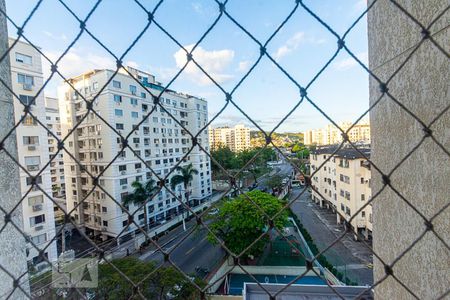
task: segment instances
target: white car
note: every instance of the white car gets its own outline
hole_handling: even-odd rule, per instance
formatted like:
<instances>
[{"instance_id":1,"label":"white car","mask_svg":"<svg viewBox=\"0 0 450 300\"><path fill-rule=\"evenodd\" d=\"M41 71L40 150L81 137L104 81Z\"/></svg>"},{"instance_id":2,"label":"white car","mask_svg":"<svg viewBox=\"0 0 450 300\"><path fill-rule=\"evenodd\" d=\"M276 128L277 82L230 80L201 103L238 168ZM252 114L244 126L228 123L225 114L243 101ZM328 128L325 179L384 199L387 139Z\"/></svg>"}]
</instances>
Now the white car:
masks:
<instances>
[{"instance_id":1,"label":"white car","mask_svg":"<svg viewBox=\"0 0 450 300\"><path fill-rule=\"evenodd\" d=\"M215 215L219 213L219 210L216 208L211 209L208 213L208 215Z\"/></svg>"}]
</instances>

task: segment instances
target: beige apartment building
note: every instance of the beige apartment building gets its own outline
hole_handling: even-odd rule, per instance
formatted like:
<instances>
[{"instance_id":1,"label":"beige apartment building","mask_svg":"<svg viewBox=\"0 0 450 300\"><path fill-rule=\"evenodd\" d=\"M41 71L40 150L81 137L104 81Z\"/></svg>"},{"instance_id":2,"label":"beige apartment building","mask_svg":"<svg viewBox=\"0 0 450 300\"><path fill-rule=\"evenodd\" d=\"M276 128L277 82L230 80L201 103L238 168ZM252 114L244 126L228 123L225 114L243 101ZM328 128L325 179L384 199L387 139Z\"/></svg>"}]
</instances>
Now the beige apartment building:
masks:
<instances>
[{"instance_id":1,"label":"beige apartment building","mask_svg":"<svg viewBox=\"0 0 450 300\"><path fill-rule=\"evenodd\" d=\"M227 127L210 128L209 133L209 138L212 151L221 147L227 147L231 150L235 152L239 152L250 148L250 128L246 127L241 124L239 124L231 128Z\"/></svg>"},{"instance_id":2,"label":"beige apartment building","mask_svg":"<svg viewBox=\"0 0 450 300\"><path fill-rule=\"evenodd\" d=\"M341 131L331 123L324 128L308 130L304 132L304 145L329 145L338 144L343 141ZM355 125L348 133L349 140L352 142L370 143L370 122L364 121ZM343 122L338 125L343 131L347 131L353 124L350 122Z\"/></svg>"},{"instance_id":3,"label":"beige apartment building","mask_svg":"<svg viewBox=\"0 0 450 300\"><path fill-rule=\"evenodd\" d=\"M84 226L89 234L103 238L119 236L126 226L126 233L137 229L134 224L127 228L128 216L116 202L120 203L134 189L130 186L134 181L145 182L156 177L137 156L141 157L159 177L164 178L181 159L181 166L191 163L198 173L193 179L189 187L190 197L189 206L195 206L204 201L211 195L211 170L209 157L197 147L192 147L191 137L167 112L171 113L180 123L194 135L207 124L208 109L206 100L169 90L165 91L160 98L160 102L168 112L154 105L152 96L135 81L140 82L156 96L164 89L152 75L127 66L131 76L123 69L110 81L114 72L110 70L94 70L70 79L70 83L75 87L76 92L66 82L58 91L63 136L73 128L87 113L86 103L81 96L90 101L100 92L93 104L93 108L101 118L91 112L87 116L65 142L68 149L82 165L77 164L75 160L68 156L64 157L67 206L68 211L75 210L72 214L76 222ZM142 209L135 214L135 222L140 226L145 224L145 217L152 227L181 213L185 208L165 188L147 204L147 217ZM128 144L136 151L137 155L127 148L123 153L121 138L108 126L111 126L125 138L129 133ZM197 142L209 151L208 131L205 130L198 135ZM96 176L101 175L98 183L105 191L97 186L89 174ZM183 186L178 184L175 194L184 195ZM128 208L133 213L139 207L132 205ZM153 108L152 114L136 127ZM189 152L186 159L182 158Z\"/></svg>"},{"instance_id":4,"label":"beige apartment building","mask_svg":"<svg viewBox=\"0 0 450 300\"><path fill-rule=\"evenodd\" d=\"M356 217L351 220L351 216L361 209L371 198L371 166L362 155L352 148L344 148L339 150L329 159L330 157L337 148L334 145L329 147L321 147L312 152L310 156L312 177L311 183L314 188L312 191L312 199L322 207L326 207L332 210L336 213L337 223L350 224L355 233L361 233L367 238L371 238L372 228L372 204L367 205L360 211ZM361 148L360 151L370 159L370 148Z\"/></svg>"},{"instance_id":5,"label":"beige apartment building","mask_svg":"<svg viewBox=\"0 0 450 300\"><path fill-rule=\"evenodd\" d=\"M16 129L19 162L26 170L20 169L21 192L23 197L22 204L24 231L38 249L44 249L44 255L50 261L56 260L57 256L56 241L48 245L55 235L55 226L53 202L46 195L53 196L52 192L50 168L41 169L48 163L50 157L47 131L32 117L28 115ZM45 124L46 115L43 91L36 97L43 84L42 66L40 53L29 44L20 41L15 44L10 53L12 86L13 91L21 100L14 99L15 122L19 122L23 116L24 105L30 105L30 112L41 122ZM37 249L28 243L26 250L28 263L37 269L48 268L44 260L40 257ZM38 185L42 190L32 184L34 175ZM10 46L14 43L14 39L9 38Z\"/></svg>"}]
</instances>

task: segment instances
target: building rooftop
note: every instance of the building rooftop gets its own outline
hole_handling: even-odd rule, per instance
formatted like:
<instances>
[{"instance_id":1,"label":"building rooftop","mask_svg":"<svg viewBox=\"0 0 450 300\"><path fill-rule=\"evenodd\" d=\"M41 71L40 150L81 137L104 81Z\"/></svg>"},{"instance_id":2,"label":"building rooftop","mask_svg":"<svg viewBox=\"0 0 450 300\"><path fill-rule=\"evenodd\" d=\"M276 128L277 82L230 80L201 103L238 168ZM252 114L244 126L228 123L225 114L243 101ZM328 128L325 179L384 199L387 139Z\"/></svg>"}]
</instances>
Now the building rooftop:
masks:
<instances>
[{"instance_id":1,"label":"building rooftop","mask_svg":"<svg viewBox=\"0 0 450 300\"><path fill-rule=\"evenodd\" d=\"M363 286L333 286L333 289L337 291L341 295L340 296L327 285L301 285L293 284L282 291L277 297L277 299L284 300L301 300L305 299L326 300L342 299L341 296L347 299L353 299L355 298L369 300L374 299L370 290ZM244 287L243 300L270 300L269 296L266 291L261 288L262 287L255 283L246 283ZM262 285L269 293L273 295L281 289L285 288L285 284L274 284L271 283Z\"/></svg>"},{"instance_id":2,"label":"building rooftop","mask_svg":"<svg viewBox=\"0 0 450 300\"><path fill-rule=\"evenodd\" d=\"M358 148L359 152L355 149L353 147L345 146L337 151L334 155L336 157L341 157L351 159L362 158L366 158L364 157L370 158L370 154L371 150L369 145L364 145L364 147L360 148ZM311 151L311 154L331 154L336 151L337 148L338 150L339 145L331 145L329 146L321 147Z\"/></svg>"}]
</instances>

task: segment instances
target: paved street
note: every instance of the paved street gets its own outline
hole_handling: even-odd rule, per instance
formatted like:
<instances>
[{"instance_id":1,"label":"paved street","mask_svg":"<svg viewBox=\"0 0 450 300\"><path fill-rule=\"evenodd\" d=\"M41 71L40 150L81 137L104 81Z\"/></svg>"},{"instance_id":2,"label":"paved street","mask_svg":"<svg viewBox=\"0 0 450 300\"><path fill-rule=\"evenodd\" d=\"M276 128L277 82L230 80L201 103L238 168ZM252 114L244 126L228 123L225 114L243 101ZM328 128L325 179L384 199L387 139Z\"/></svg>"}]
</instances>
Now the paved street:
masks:
<instances>
[{"instance_id":1,"label":"paved street","mask_svg":"<svg viewBox=\"0 0 450 300\"><path fill-rule=\"evenodd\" d=\"M372 262L371 251L361 242L354 241L352 234L347 234L331 248L325 252L326 259L342 273L360 285L373 284L373 270L367 268L367 264ZM336 219L335 214L325 209L321 209L310 201L310 194L306 192L296 201L291 206L292 211L299 217L303 225L312 237L316 245L320 250L324 249L333 242L344 232L342 227L336 224ZM294 188L290 198L293 199L299 195L301 188Z\"/></svg>"},{"instance_id":2,"label":"paved street","mask_svg":"<svg viewBox=\"0 0 450 300\"><path fill-rule=\"evenodd\" d=\"M187 232L183 231L182 226L180 226L165 236L161 238L158 242L164 250L171 250L170 258L180 269L189 274L195 274L200 277L204 277L208 274L204 272L197 273L195 269L197 266L211 270L219 264L226 253L219 246L215 246L206 240L208 230L197 228L184 240L183 239L187 233L191 231L196 223L192 220L187 223ZM163 256L153 245L148 251L140 256L140 260L150 261L150 260L158 262L158 264L163 262Z\"/></svg>"},{"instance_id":3,"label":"paved street","mask_svg":"<svg viewBox=\"0 0 450 300\"><path fill-rule=\"evenodd\" d=\"M274 166L273 171L263 175L258 178L258 186L256 189L260 190L267 189L266 183L270 178L276 174L282 176L280 177L285 177L289 175L292 171L293 168L289 163L283 162L283 164L278 165Z\"/></svg>"}]
</instances>

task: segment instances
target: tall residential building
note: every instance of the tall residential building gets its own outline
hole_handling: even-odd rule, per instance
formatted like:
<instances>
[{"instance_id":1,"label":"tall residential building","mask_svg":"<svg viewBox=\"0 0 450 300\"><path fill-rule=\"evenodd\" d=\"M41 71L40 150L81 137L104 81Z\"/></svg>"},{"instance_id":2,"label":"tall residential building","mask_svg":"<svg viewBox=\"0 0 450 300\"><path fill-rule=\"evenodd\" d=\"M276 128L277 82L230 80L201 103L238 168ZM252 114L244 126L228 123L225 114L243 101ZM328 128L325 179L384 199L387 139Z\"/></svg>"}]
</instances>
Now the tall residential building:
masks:
<instances>
[{"instance_id":1,"label":"tall residential building","mask_svg":"<svg viewBox=\"0 0 450 300\"><path fill-rule=\"evenodd\" d=\"M64 209L66 205L65 196L65 185L64 170L63 151L58 152L57 137L60 141L62 139L61 126L58 99L51 97L45 97L45 110L46 116L45 123L48 129L52 131L53 134L47 133L48 137L49 151L50 158L55 156L50 166L52 193L55 202L60 206L54 205L55 211L55 218L57 222L62 221L64 217L64 213L61 209Z\"/></svg>"},{"instance_id":2,"label":"tall residential building","mask_svg":"<svg viewBox=\"0 0 450 300\"><path fill-rule=\"evenodd\" d=\"M21 169L20 174L21 190L23 198L22 203L24 226L23 230L34 244L40 249L44 249L44 254L51 262L57 259L56 241L48 244L55 236L55 227L53 203L44 193L52 195L50 168L41 169L49 162L49 149L47 131L32 118L29 114L16 129L19 163L26 168L27 172ZM42 92L36 97L43 84L43 79L41 59L41 55L29 44L19 41L15 45L10 53L13 92L20 97L20 103L16 98L14 102L15 119L18 123L23 115L24 107L21 102L26 105L30 104L30 111L40 122L45 123L46 114L44 96ZM46 264L39 255L38 251L30 243L27 247L29 265L32 265L38 269ZM33 176L37 176L35 181L43 191L33 184ZM9 39L10 46L14 43L14 39Z\"/></svg>"},{"instance_id":3,"label":"tall residential building","mask_svg":"<svg viewBox=\"0 0 450 300\"><path fill-rule=\"evenodd\" d=\"M344 148L339 150L326 162L336 149L335 146L318 148L310 154L311 162L311 173L316 172L311 179L311 183L314 188L312 191L312 197L315 202L320 204L321 207L326 206L336 212L337 220L338 223L350 223L355 232L364 234L368 239L372 232L372 204L367 205L351 222L350 217L363 206L367 201L371 199L371 166L359 152L352 148ZM370 148L358 149L370 158ZM325 162L326 163L319 169L318 168Z\"/></svg>"},{"instance_id":4,"label":"tall residential building","mask_svg":"<svg viewBox=\"0 0 450 300\"><path fill-rule=\"evenodd\" d=\"M221 147L228 147L231 151L237 152L245 150L250 148L250 128L243 126L245 125L238 124L232 128L226 127L210 128L209 135L210 143L212 151Z\"/></svg>"},{"instance_id":5,"label":"tall residential building","mask_svg":"<svg viewBox=\"0 0 450 300\"><path fill-rule=\"evenodd\" d=\"M191 137L166 113L158 106L137 130L136 127L154 107L154 98L135 81L140 82L157 96L163 89L153 75L128 67L131 76L123 69L111 80L114 72L110 70L94 70L68 80L76 88L76 92L66 83L58 89L63 136L87 114L86 102L82 99L81 95L90 101L100 92L93 104L93 108L102 119L90 112L66 142L66 147L82 165L82 169L71 157L64 156L67 205L68 212L76 208L72 215L76 222L83 225L88 233L104 238L117 236L127 225L128 216L112 198L120 203L127 194L133 191L131 184L135 181L145 182L151 178L157 179L140 159L127 148L121 155L122 146L121 139L107 126L112 126L125 137L131 132L128 143L147 164L161 177L165 177L176 163L183 159L181 166L191 163L198 172L189 186L190 194L190 205L196 205L211 195L211 169L209 157L196 146L189 152L192 145ZM160 98L160 103L194 135L207 124L207 101L167 89ZM135 214L135 222L142 226L148 218L150 226L154 226L160 221L169 219L183 211L184 207L165 188L147 204L147 217L142 210ZM208 131L204 130L198 137L198 143L209 151ZM97 183L107 191L106 193L95 185L88 172L94 176L102 175ZM176 187L176 194L181 196L183 187L180 185ZM138 208L132 204L129 209L132 213ZM128 231L136 229L133 224ZM184 161L183 156L188 155Z\"/></svg>"},{"instance_id":6,"label":"tall residential building","mask_svg":"<svg viewBox=\"0 0 450 300\"><path fill-rule=\"evenodd\" d=\"M342 135L340 130L331 123L324 128L308 130L304 132L304 145L327 145L338 144L343 141ZM348 133L349 140L352 142L357 142L370 143L370 126L369 122L360 122L354 126L352 128ZM337 125L344 131L346 131L352 126L352 122L343 122Z\"/></svg>"}]
</instances>

